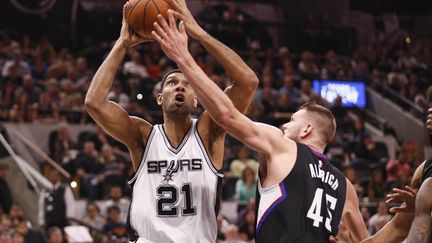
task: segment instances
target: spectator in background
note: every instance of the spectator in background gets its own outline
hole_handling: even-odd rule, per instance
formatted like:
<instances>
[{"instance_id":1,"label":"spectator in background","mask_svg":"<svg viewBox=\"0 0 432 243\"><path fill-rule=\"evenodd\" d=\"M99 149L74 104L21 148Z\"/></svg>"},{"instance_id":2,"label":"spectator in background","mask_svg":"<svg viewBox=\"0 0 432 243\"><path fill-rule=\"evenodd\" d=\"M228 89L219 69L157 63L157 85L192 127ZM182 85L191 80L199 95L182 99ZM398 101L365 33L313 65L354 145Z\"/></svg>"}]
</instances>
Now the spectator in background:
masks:
<instances>
[{"instance_id":1,"label":"spectator in background","mask_svg":"<svg viewBox=\"0 0 432 243\"><path fill-rule=\"evenodd\" d=\"M351 126L352 128L352 121L350 117L348 115L348 111L346 107L343 107L342 97L338 95L334 101L333 105L330 109L334 116L338 125L338 128L344 131L347 131Z\"/></svg>"},{"instance_id":2,"label":"spectator in background","mask_svg":"<svg viewBox=\"0 0 432 243\"><path fill-rule=\"evenodd\" d=\"M3 67L2 74L5 77L10 75L11 69L15 69L16 75L21 78L25 75L30 73L30 67L28 63L26 61L22 60L22 55L21 50L17 49L12 52L12 57L11 55L12 60L6 61L6 62Z\"/></svg>"},{"instance_id":3,"label":"spectator in background","mask_svg":"<svg viewBox=\"0 0 432 243\"><path fill-rule=\"evenodd\" d=\"M250 199L255 198L257 182L256 175L254 171L254 170L249 167L247 167L243 170L242 174L241 179L237 180L236 184L235 193L235 198L242 204L246 204Z\"/></svg>"},{"instance_id":4,"label":"spectator in background","mask_svg":"<svg viewBox=\"0 0 432 243\"><path fill-rule=\"evenodd\" d=\"M384 147L380 146L385 144L379 144L374 141L370 135L367 135L363 137L363 141L359 144L357 144L356 153L357 157L365 159L369 164L369 165L373 167L380 166L381 159L387 159L388 157L386 147Z\"/></svg>"},{"instance_id":5,"label":"spectator in background","mask_svg":"<svg viewBox=\"0 0 432 243\"><path fill-rule=\"evenodd\" d=\"M98 152L95 148L94 142L89 140L84 143L83 150L77 157L74 161L75 169L76 167L75 176L79 179L81 187L80 194L82 196L86 196L89 200L93 200L98 199L98 189L96 179L97 174L102 170L102 166L97 159Z\"/></svg>"},{"instance_id":6,"label":"spectator in background","mask_svg":"<svg viewBox=\"0 0 432 243\"><path fill-rule=\"evenodd\" d=\"M368 230L370 235L373 235L381 229L386 223L390 221L392 217L388 212L388 208L385 202L383 201L379 201L378 204L377 209L377 213L372 216L369 221L369 223Z\"/></svg>"},{"instance_id":7,"label":"spectator in background","mask_svg":"<svg viewBox=\"0 0 432 243\"><path fill-rule=\"evenodd\" d=\"M34 81L31 75L29 74L25 74L22 79L22 86L15 90L15 94L14 96L18 99L24 95L26 95L28 104L32 104L35 103L39 101L39 96L41 92L40 88L34 85Z\"/></svg>"},{"instance_id":8,"label":"spectator in background","mask_svg":"<svg viewBox=\"0 0 432 243\"><path fill-rule=\"evenodd\" d=\"M306 79L303 79L301 82L301 86L300 90L301 94L300 99L300 104L302 104L311 101L317 97L317 96L312 89L312 86L310 81Z\"/></svg>"},{"instance_id":9,"label":"spectator in background","mask_svg":"<svg viewBox=\"0 0 432 243\"><path fill-rule=\"evenodd\" d=\"M380 200L384 198L386 191L386 185L384 175L382 170L378 168L373 171L372 174L371 182L369 183L368 192L368 196L370 201L375 202Z\"/></svg>"},{"instance_id":10,"label":"spectator in background","mask_svg":"<svg viewBox=\"0 0 432 243\"><path fill-rule=\"evenodd\" d=\"M120 217L120 210L118 206L114 205L113 205L107 208L108 218L107 223L104 225L103 230L104 234L108 237L109 242L126 242L128 238L127 233L127 227L126 223L122 222L121 218Z\"/></svg>"},{"instance_id":11,"label":"spectator in background","mask_svg":"<svg viewBox=\"0 0 432 243\"><path fill-rule=\"evenodd\" d=\"M147 78L149 75L146 68L142 63L142 61L141 54L137 51L133 51L131 55L131 59L130 61L126 61L123 66L123 73L127 75L141 79Z\"/></svg>"},{"instance_id":12,"label":"spectator in background","mask_svg":"<svg viewBox=\"0 0 432 243\"><path fill-rule=\"evenodd\" d=\"M51 227L50 229L49 227L47 234L49 242L50 243L65 243L64 237L61 228L57 227Z\"/></svg>"},{"instance_id":13,"label":"spectator in background","mask_svg":"<svg viewBox=\"0 0 432 243\"><path fill-rule=\"evenodd\" d=\"M108 95L108 100L118 103L121 107L125 109L128 107L130 100L129 96L125 93L124 93L120 84L119 81L114 81L113 84L112 88Z\"/></svg>"},{"instance_id":14,"label":"spectator in background","mask_svg":"<svg viewBox=\"0 0 432 243\"><path fill-rule=\"evenodd\" d=\"M83 223L97 230L102 230L106 222L106 219L100 215L100 210L96 203L92 202L88 202L86 209L86 214L84 218L82 220Z\"/></svg>"},{"instance_id":15,"label":"spectator in background","mask_svg":"<svg viewBox=\"0 0 432 243\"><path fill-rule=\"evenodd\" d=\"M364 136L365 138L368 134L366 130L364 122L362 119L358 118L359 119L355 119L354 124L354 142L358 143L362 143L364 138Z\"/></svg>"},{"instance_id":16,"label":"spectator in background","mask_svg":"<svg viewBox=\"0 0 432 243\"><path fill-rule=\"evenodd\" d=\"M6 213L4 214L9 214L13 201L13 197L9 186L7 180L9 169L8 165L4 164L0 164L0 206L1 212Z\"/></svg>"},{"instance_id":17,"label":"spectator in background","mask_svg":"<svg viewBox=\"0 0 432 243\"><path fill-rule=\"evenodd\" d=\"M70 154L70 150L74 150L77 149L77 145L72 139L70 135L70 127L68 123L62 121L59 125L58 130L51 133L49 138L49 142L51 154L52 158L66 168L69 172L73 172L71 160L75 158L76 154L74 155Z\"/></svg>"},{"instance_id":18,"label":"spectator in background","mask_svg":"<svg viewBox=\"0 0 432 243\"><path fill-rule=\"evenodd\" d=\"M355 169L351 166L349 166L345 168L344 173L345 177L351 182L355 189L359 197L363 196L364 194L364 188L359 184L357 176Z\"/></svg>"},{"instance_id":19,"label":"spectator in background","mask_svg":"<svg viewBox=\"0 0 432 243\"><path fill-rule=\"evenodd\" d=\"M320 71L318 67L315 63L315 57L313 53L309 51L304 51L301 55L300 61L298 65L298 69L304 78L312 79L318 77Z\"/></svg>"},{"instance_id":20,"label":"spectator in background","mask_svg":"<svg viewBox=\"0 0 432 243\"><path fill-rule=\"evenodd\" d=\"M239 178L242 176L243 171L246 167L250 167L254 172L255 176L259 175L258 174L258 163L256 160L249 158L249 151L250 151L246 146L242 145L239 150L237 156L237 158L231 162L230 168L230 172L235 176Z\"/></svg>"},{"instance_id":21,"label":"spectator in background","mask_svg":"<svg viewBox=\"0 0 432 243\"><path fill-rule=\"evenodd\" d=\"M101 189L104 195L108 194L111 187L115 185L120 186L122 189L125 185L127 181L123 178L126 174L126 161L122 158L120 156L116 156L113 152L112 146L108 144L104 144L102 147L99 160L103 167L102 171L99 175L101 178Z\"/></svg>"},{"instance_id":22,"label":"spectator in background","mask_svg":"<svg viewBox=\"0 0 432 243\"><path fill-rule=\"evenodd\" d=\"M397 159L388 161L385 166L387 178L387 183L391 185L395 185L399 178L400 174L405 174L409 175L411 171L411 166L407 163L406 156L403 151L400 151L400 152Z\"/></svg>"},{"instance_id":23,"label":"spectator in background","mask_svg":"<svg viewBox=\"0 0 432 243\"><path fill-rule=\"evenodd\" d=\"M240 239L246 242L250 243L254 242L255 232L255 212L251 211L248 211L246 215L246 220L245 224L241 227L239 229Z\"/></svg>"},{"instance_id":24,"label":"spectator in background","mask_svg":"<svg viewBox=\"0 0 432 243\"><path fill-rule=\"evenodd\" d=\"M301 93L299 89L294 85L294 75L285 75L283 79L283 85L278 91L279 96L284 95L284 94L291 98L292 102L298 104L299 104L301 97Z\"/></svg>"},{"instance_id":25,"label":"spectator in background","mask_svg":"<svg viewBox=\"0 0 432 243\"><path fill-rule=\"evenodd\" d=\"M51 227L56 226L62 228L68 225L68 218L72 218L75 217L75 213L74 208L75 202L73 194L71 188L66 184L61 182L60 174L56 169L51 168L48 173L47 179L53 184L53 188L46 188L42 189L39 199L38 216L39 225L43 228L48 229Z\"/></svg>"},{"instance_id":26,"label":"spectator in background","mask_svg":"<svg viewBox=\"0 0 432 243\"><path fill-rule=\"evenodd\" d=\"M34 243L46 243L45 237L44 236L42 232L34 228L29 228L27 224L26 225L26 220L22 217L16 217L11 219L14 230L13 237L13 242Z\"/></svg>"},{"instance_id":27,"label":"spectator in background","mask_svg":"<svg viewBox=\"0 0 432 243\"><path fill-rule=\"evenodd\" d=\"M115 185L111 187L110 192L110 198L106 201L103 204L103 208L102 210L106 213L101 213L104 215L109 216L109 212L106 211L112 206L116 206L119 210L120 216L120 220L122 223L126 223L127 219L128 209L129 211L130 200L126 198L123 198L123 191L121 187L117 185Z\"/></svg>"}]
</instances>

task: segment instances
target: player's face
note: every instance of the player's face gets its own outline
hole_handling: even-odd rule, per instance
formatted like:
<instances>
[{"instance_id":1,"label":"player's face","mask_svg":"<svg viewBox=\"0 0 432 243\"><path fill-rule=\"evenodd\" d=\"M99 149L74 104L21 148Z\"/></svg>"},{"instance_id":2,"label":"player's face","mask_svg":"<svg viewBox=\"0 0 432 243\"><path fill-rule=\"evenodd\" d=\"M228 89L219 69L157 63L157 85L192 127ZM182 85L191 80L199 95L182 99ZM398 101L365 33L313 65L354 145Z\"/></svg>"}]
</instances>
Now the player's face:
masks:
<instances>
[{"instance_id":1,"label":"player's face","mask_svg":"<svg viewBox=\"0 0 432 243\"><path fill-rule=\"evenodd\" d=\"M183 74L179 73L173 73L166 79L162 88L162 92L158 96L158 104L161 105L163 110L171 114L180 115L187 115L191 113L195 109L197 105L197 100L193 90L189 82Z\"/></svg>"},{"instance_id":2,"label":"player's face","mask_svg":"<svg viewBox=\"0 0 432 243\"><path fill-rule=\"evenodd\" d=\"M291 118L289 122L284 124L282 127L283 132L285 136L295 141L301 141L302 133L305 129L306 128L308 123L306 119L306 111L304 110L299 110L291 116Z\"/></svg>"}]
</instances>

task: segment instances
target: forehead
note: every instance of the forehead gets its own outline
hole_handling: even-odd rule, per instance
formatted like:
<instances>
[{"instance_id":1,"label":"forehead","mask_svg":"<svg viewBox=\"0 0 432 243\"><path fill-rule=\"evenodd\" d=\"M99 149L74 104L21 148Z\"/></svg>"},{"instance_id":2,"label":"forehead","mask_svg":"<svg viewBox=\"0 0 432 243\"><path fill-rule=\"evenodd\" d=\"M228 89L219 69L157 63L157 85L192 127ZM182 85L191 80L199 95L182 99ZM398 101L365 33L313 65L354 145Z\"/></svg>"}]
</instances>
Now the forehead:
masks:
<instances>
[{"instance_id":1,"label":"forehead","mask_svg":"<svg viewBox=\"0 0 432 243\"><path fill-rule=\"evenodd\" d=\"M187 80L184 74L179 72L176 72L171 74L167 77L166 78L164 83L168 83L167 82L172 80L179 81L187 81Z\"/></svg>"},{"instance_id":2,"label":"forehead","mask_svg":"<svg viewBox=\"0 0 432 243\"><path fill-rule=\"evenodd\" d=\"M306 113L306 111L302 109L303 110L299 110L292 115L292 118L297 118L297 119L301 117L305 117L304 116Z\"/></svg>"}]
</instances>

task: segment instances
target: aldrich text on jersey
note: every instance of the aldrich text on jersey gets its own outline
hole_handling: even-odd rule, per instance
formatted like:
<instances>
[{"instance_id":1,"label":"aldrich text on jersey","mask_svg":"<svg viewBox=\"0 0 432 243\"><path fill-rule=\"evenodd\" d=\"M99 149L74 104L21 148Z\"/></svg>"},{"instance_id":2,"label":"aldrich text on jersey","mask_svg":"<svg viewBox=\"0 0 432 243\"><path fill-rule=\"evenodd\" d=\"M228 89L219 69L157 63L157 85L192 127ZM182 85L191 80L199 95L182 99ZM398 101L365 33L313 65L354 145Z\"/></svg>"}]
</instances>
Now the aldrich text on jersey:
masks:
<instances>
[{"instance_id":1,"label":"aldrich text on jersey","mask_svg":"<svg viewBox=\"0 0 432 243\"><path fill-rule=\"evenodd\" d=\"M334 190L336 190L338 188L339 184L338 179L332 174L328 171L326 171L322 170L321 166L319 166L316 164L309 164L311 175L312 178L320 178L322 181L323 182L329 185ZM322 164L321 160L320 162L319 160L320 164Z\"/></svg>"}]
</instances>

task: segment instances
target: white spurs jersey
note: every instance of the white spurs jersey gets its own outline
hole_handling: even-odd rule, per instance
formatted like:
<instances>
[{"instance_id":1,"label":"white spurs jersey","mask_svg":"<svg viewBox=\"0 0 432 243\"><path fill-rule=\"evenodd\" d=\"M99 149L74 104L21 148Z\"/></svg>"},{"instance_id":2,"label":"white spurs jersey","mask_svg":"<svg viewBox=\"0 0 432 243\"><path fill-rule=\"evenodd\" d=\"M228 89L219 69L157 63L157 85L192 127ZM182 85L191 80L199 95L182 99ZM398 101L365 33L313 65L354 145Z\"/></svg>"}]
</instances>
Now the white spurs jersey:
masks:
<instances>
[{"instance_id":1,"label":"white spurs jersey","mask_svg":"<svg viewBox=\"0 0 432 243\"><path fill-rule=\"evenodd\" d=\"M216 214L219 206L219 195L223 175L215 169L204 147L197 130L196 119L193 119L191 128L177 148L171 146L162 125L155 125L152 130L147 143L141 163L135 175L129 182L133 187L132 199L129 218L132 229L139 237L138 242L152 242L163 243L174 242L178 243L185 242L191 243L196 242L215 242L217 234Z\"/></svg>"}]
</instances>

